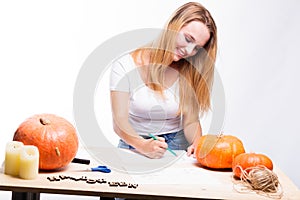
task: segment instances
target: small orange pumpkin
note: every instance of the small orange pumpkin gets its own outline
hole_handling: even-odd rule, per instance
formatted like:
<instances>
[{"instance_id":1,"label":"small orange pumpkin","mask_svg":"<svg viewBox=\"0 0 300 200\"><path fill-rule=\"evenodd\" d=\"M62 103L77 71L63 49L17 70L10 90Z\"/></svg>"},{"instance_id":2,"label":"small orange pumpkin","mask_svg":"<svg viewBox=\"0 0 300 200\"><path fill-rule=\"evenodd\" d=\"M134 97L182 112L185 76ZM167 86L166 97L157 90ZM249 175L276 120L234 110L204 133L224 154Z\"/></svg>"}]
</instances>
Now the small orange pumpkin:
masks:
<instances>
[{"instance_id":1,"label":"small orange pumpkin","mask_svg":"<svg viewBox=\"0 0 300 200\"><path fill-rule=\"evenodd\" d=\"M78 138L74 126L69 122L65 119L56 115L52 114L39 114L31 117L27 119L22 123L19 126L14 135L13 140L22 142L26 145L32 145L36 146L39 150L40 157L39 158L39 169L46 170L54 170L62 168L69 164L72 161L76 154L78 149Z\"/></svg>"},{"instance_id":2,"label":"small orange pumpkin","mask_svg":"<svg viewBox=\"0 0 300 200\"><path fill-rule=\"evenodd\" d=\"M262 166L266 167L271 170L273 170L273 163L271 159L267 156L263 154L251 153L244 153L235 157L233 161L232 168L234 175L235 176L240 178L241 176L241 171L243 170L247 170L248 173L251 169L251 167Z\"/></svg>"},{"instance_id":3,"label":"small orange pumpkin","mask_svg":"<svg viewBox=\"0 0 300 200\"><path fill-rule=\"evenodd\" d=\"M195 154L198 162L199 163L203 166L210 168L218 169L227 168L231 168L234 157L240 154L245 152L245 150L242 142L237 137L229 135L213 135L209 134L211 135L205 135L203 136L199 139Z\"/></svg>"}]
</instances>

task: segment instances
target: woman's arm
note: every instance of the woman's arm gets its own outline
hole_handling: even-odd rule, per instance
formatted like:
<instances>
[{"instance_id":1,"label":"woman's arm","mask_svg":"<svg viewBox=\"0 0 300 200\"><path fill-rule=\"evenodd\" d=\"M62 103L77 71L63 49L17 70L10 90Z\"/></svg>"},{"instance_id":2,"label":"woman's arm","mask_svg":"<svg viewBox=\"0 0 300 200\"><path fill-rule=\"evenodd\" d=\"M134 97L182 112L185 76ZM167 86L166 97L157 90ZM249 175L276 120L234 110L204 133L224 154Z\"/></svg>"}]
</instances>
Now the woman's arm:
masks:
<instances>
[{"instance_id":1,"label":"woman's arm","mask_svg":"<svg viewBox=\"0 0 300 200\"><path fill-rule=\"evenodd\" d=\"M138 135L135 131L131 125L128 120L129 112L129 92L111 91L111 102L112 108L113 122L114 130L123 141L132 146L139 152L144 155L151 158L161 158L166 151L167 145L163 138L159 137L158 136L158 140L149 139L145 139Z\"/></svg>"},{"instance_id":2,"label":"woman's arm","mask_svg":"<svg viewBox=\"0 0 300 200\"><path fill-rule=\"evenodd\" d=\"M199 114L191 112L193 113L188 113L184 114L183 119L184 133L187 140L191 145L188 147L187 151L187 155L189 156L193 155L195 157L194 153L197 146L197 143L199 139L202 135L202 131L201 124L200 124L198 115Z\"/></svg>"}]
</instances>

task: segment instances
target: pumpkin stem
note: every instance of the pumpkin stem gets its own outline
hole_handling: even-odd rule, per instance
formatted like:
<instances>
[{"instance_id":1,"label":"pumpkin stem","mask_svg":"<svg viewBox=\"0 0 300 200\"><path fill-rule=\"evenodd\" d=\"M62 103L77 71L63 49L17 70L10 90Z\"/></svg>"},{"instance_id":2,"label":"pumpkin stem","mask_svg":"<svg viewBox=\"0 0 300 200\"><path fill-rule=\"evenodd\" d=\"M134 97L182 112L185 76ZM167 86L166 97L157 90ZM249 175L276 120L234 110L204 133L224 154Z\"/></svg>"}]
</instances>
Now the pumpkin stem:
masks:
<instances>
[{"instance_id":1,"label":"pumpkin stem","mask_svg":"<svg viewBox=\"0 0 300 200\"><path fill-rule=\"evenodd\" d=\"M60 156L60 152L58 147L56 147L55 150L57 156Z\"/></svg>"},{"instance_id":2,"label":"pumpkin stem","mask_svg":"<svg viewBox=\"0 0 300 200\"><path fill-rule=\"evenodd\" d=\"M50 120L45 118L40 118L40 120L39 120L42 125L49 125L50 124Z\"/></svg>"},{"instance_id":3,"label":"pumpkin stem","mask_svg":"<svg viewBox=\"0 0 300 200\"><path fill-rule=\"evenodd\" d=\"M217 136L218 138L223 137L224 133L223 131L220 131L218 135Z\"/></svg>"}]
</instances>

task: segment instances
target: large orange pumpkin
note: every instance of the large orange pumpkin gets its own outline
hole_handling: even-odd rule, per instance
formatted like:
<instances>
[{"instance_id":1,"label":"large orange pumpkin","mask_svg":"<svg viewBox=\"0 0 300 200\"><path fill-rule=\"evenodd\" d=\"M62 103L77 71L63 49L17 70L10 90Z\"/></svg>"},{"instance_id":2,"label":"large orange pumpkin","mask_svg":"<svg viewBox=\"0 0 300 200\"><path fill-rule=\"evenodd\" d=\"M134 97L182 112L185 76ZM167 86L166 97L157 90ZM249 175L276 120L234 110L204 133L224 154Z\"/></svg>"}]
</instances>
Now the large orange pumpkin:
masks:
<instances>
[{"instance_id":1,"label":"large orange pumpkin","mask_svg":"<svg viewBox=\"0 0 300 200\"><path fill-rule=\"evenodd\" d=\"M200 138L198 142L198 144L196 148L196 157L198 162L203 166L210 168L218 169L227 168L231 168L234 157L240 154L245 152L245 150L242 142L237 137L229 135L214 135L208 134L210 135L205 135Z\"/></svg>"},{"instance_id":2,"label":"large orange pumpkin","mask_svg":"<svg viewBox=\"0 0 300 200\"><path fill-rule=\"evenodd\" d=\"M271 170L273 170L273 164L271 159L265 155L264 154L250 153L244 153L235 157L233 161L232 168L234 175L235 176L240 178L241 176L241 170L246 170L248 173L251 169L251 167L262 166L266 167Z\"/></svg>"},{"instance_id":3,"label":"large orange pumpkin","mask_svg":"<svg viewBox=\"0 0 300 200\"><path fill-rule=\"evenodd\" d=\"M14 135L13 140L22 142L26 145L32 145L36 146L39 150L40 157L39 160L39 169L46 170L54 170L62 168L68 165L72 161L76 154L78 149L78 138L74 126L69 122L65 119L56 115L52 114L39 114L31 117L27 119L19 126Z\"/></svg>"}]
</instances>

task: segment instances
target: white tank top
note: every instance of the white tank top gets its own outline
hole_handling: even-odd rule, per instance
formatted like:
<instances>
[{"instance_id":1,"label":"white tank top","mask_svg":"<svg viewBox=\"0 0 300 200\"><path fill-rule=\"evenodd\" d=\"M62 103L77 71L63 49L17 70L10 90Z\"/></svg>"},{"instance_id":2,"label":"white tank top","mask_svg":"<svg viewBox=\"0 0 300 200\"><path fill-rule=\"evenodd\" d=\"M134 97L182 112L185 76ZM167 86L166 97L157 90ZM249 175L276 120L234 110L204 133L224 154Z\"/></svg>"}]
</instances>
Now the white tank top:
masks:
<instances>
[{"instance_id":1,"label":"white tank top","mask_svg":"<svg viewBox=\"0 0 300 200\"><path fill-rule=\"evenodd\" d=\"M128 92L130 96L129 109L129 121L136 132L141 135L147 135L150 133L157 135L175 132L182 130L181 117L179 113L179 89L178 78L172 86L163 91L164 97L159 94L145 85L135 64L133 59L130 54L126 54L115 61L112 64L110 80L110 90Z\"/></svg>"}]
</instances>

